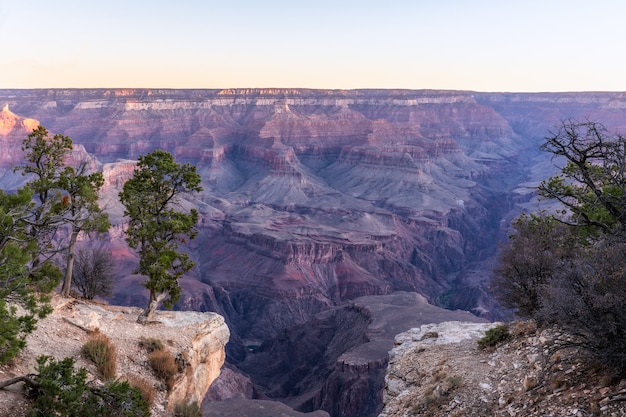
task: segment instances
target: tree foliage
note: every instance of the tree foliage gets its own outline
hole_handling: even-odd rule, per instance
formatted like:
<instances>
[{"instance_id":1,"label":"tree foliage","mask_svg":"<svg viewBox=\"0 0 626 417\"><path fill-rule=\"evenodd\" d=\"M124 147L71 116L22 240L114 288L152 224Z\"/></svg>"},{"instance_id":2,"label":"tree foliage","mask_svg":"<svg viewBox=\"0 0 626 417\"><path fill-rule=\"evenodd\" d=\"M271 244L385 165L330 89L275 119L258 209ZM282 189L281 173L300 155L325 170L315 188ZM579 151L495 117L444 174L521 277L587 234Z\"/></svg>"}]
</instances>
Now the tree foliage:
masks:
<instances>
[{"instance_id":1,"label":"tree foliage","mask_svg":"<svg viewBox=\"0 0 626 417\"><path fill-rule=\"evenodd\" d=\"M108 228L108 218L97 205L98 190L104 182L100 173L87 174L85 162L76 169L66 164L72 150L72 140L64 135L52 135L40 125L23 140L24 163L14 169L29 178L26 186L10 194L0 190L0 362L6 362L16 355L25 345L25 337L34 330L37 319L43 317L50 312L49 294L58 284L62 275L61 270L51 261L64 247L68 252L68 259L73 257L73 244L81 231L104 230ZM63 240L59 231L67 226L71 229L69 242L62 245ZM66 270L71 274L72 264L68 261Z\"/></svg>"},{"instance_id":2,"label":"tree foliage","mask_svg":"<svg viewBox=\"0 0 626 417\"><path fill-rule=\"evenodd\" d=\"M119 196L122 203L125 207L124 215L128 217L128 228L126 232L126 240L130 247L138 251L140 264L135 272L148 277L144 284L151 294L148 305L138 320L147 321L160 302L170 309L180 297L182 291L177 280L193 267L194 263L187 254L179 250L178 245L194 238L197 234L196 227L198 212L194 209L183 211L180 198L183 194L202 191L201 180L194 167L189 164L179 165L171 154L160 149L139 157L133 177L126 182Z\"/></svg>"},{"instance_id":3,"label":"tree foliage","mask_svg":"<svg viewBox=\"0 0 626 417\"><path fill-rule=\"evenodd\" d=\"M150 417L149 405L143 398L139 389L131 386L126 381L111 381L97 388L87 384L87 371L83 368L75 370L73 358L66 358L58 362L49 356L38 357L37 373L32 380L26 380L30 396L34 398L34 404L29 416L35 417L42 416L73 417Z\"/></svg>"},{"instance_id":4,"label":"tree foliage","mask_svg":"<svg viewBox=\"0 0 626 417\"><path fill-rule=\"evenodd\" d=\"M560 219L570 225L579 227L592 234L626 234L626 139L620 135L611 136L602 124L590 121L582 122L571 120L563 123L560 129L547 138L541 149L550 153L559 160L565 160L565 165L560 169L561 173L543 182L538 189L539 195L549 199L558 200L565 208L568 216Z\"/></svg>"},{"instance_id":5,"label":"tree foliage","mask_svg":"<svg viewBox=\"0 0 626 417\"><path fill-rule=\"evenodd\" d=\"M494 293L503 305L516 311L518 315L535 319L539 324L559 326L574 334L594 359L620 375L626 375L626 248L626 140L620 135L609 135L604 126L595 122L571 120L563 123L559 130L547 137L542 149L552 154L556 162L564 161L558 174L543 182L538 189L539 196L559 202L561 207L555 214L541 213L521 216L513 225L515 230L508 244L501 252L500 261L492 281Z\"/></svg>"},{"instance_id":6,"label":"tree foliage","mask_svg":"<svg viewBox=\"0 0 626 417\"><path fill-rule=\"evenodd\" d=\"M103 232L109 229L108 215L102 211L98 204L98 193L104 182L102 174L98 172L88 173L88 161L84 160L74 167L67 164L73 148L72 140L66 136L59 134L52 136L43 126L39 126L23 140L24 164L15 169L32 178L27 184L35 196L30 218L31 234L38 240L40 249L39 257L44 256L50 257L62 250L66 251L66 268L62 291L63 295L68 296L70 291L74 256L74 247L80 233ZM57 232L64 227L69 227L69 239L63 243Z\"/></svg>"},{"instance_id":7,"label":"tree foliage","mask_svg":"<svg viewBox=\"0 0 626 417\"><path fill-rule=\"evenodd\" d=\"M30 218L28 219L30 227L30 234L39 242L40 256L47 254L49 258L57 253L54 239L56 232L63 222L63 217L66 210L66 204L64 204L63 193L58 184L60 174L66 158L72 148L71 138L58 134L51 137L49 133L43 126L38 126L23 140L22 149L24 153L24 163L14 169L31 178L26 186L32 191L34 196L33 203L30 207ZM35 264L40 260L36 259Z\"/></svg>"},{"instance_id":8,"label":"tree foliage","mask_svg":"<svg viewBox=\"0 0 626 417\"><path fill-rule=\"evenodd\" d=\"M32 192L28 189L20 189L16 194L10 194L0 191L0 363L6 362L14 357L25 345L25 337L34 330L37 319L45 317L50 311L48 295L58 283L60 279L60 271L48 261L39 263L36 269L32 268L39 253L39 242L31 232L30 216L33 205L32 200Z\"/></svg>"}]
</instances>

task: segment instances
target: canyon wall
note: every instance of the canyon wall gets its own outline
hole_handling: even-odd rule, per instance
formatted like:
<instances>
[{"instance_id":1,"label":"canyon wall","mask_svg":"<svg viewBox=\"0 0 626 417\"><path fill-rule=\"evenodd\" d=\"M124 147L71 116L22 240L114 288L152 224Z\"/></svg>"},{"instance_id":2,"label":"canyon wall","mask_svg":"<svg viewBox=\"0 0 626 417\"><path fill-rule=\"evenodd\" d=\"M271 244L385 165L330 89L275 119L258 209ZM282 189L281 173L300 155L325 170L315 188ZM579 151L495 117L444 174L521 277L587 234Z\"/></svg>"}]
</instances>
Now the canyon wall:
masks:
<instances>
[{"instance_id":1,"label":"canyon wall","mask_svg":"<svg viewBox=\"0 0 626 417\"><path fill-rule=\"evenodd\" d=\"M198 266L181 280L185 293L177 308L217 312L224 316L232 332L227 359L234 367L248 363L251 350L273 340L291 327L311 324L316 315L360 297L406 291L420 293L430 303L452 309L459 308L490 319L503 315L487 290L488 271L509 220L523 208L533 208L532 187L555 171L547 156L537 151L542 138L567 118L591 119L605 123L611 132L626 129L626 96L621 93L545 93L531 94L393 90L209 90L85 89L77 90L0 90L0 187L12 190L25 180L10 169L20 160L20 143L34 124L41 123L52 132L69 135L77 146L77 158L89 155L107 178L101 201L113 220L108 242L119 263L119 275L113 302L141 306L147 298L139 277L132 274L136 259L123 242L124 218L116 195L132 171L136 157L159 147L173 153L179 162L194 163L202 177L204 191L182 203L200 211L199 236L187 248ZM315 403L329 411L332 407L321 399Z\"/></svg>"}]
</instances>

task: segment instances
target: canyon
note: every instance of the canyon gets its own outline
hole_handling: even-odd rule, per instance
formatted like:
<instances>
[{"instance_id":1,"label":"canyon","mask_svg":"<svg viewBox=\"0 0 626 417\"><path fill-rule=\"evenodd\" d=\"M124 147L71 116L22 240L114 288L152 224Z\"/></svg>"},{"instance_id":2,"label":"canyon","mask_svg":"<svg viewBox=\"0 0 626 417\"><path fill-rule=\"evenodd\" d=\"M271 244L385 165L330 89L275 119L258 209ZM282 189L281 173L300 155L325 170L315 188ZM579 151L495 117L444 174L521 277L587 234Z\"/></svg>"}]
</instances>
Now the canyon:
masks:
<instances>
[{"instance_id":1,"label":"canyon","mask_svg":"<svg viewBox=\"0 0 626 417\"><path fill-rule=\"evenodd\" d=\"M435 322L458 319L456 309L471 312L463 321L504 319L507 315L488 292L489 269L495 262L498 244L506 238L508 222L525 209L538 208L532 188L556 171L551 160L538 150L543 138L569 117L603 122L611 132L626 131L626 95L622 93L484 93L465 91L253 89L245 90L53 89L49 90L0 90L0 187L12 191L25 181L11 169L21 162L20 141L39 123L51 132L69 135L75 144L73 159L92 158L92 166L106 175L101 204L110 214L113 226L105 239L118 263L116 288L110 303L143 306L147 296L141 277L133 274L137 259L123 241L124 217L116 194L131 175L137 156L158 148L171 152L179 162L196 165L205 191L180 203L197 208L200 213L199 236L186 247L197 266L181 280L185 293L175 309L217 312L224 317L231 333L225 374L241 383L234 389L219 377L205 402L243 397L247 400L279 400L303 413L323 410L333 415L372 417L381 411L387 351L392 347L394 334L381 334L381 322L398 333L426 323L418 316L439 307ZM382 313L395 309L392 319Z\"/></svg>"}]
</instances>

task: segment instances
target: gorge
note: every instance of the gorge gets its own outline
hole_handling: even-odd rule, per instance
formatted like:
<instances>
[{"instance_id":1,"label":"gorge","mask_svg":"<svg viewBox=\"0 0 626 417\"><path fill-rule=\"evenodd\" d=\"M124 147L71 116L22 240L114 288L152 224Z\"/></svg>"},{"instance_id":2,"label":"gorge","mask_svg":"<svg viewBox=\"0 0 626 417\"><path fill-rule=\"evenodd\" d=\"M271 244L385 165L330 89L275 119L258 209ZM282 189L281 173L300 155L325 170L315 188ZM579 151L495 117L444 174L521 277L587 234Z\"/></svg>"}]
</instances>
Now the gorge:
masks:
<instances>
[{"instance_id":1,"label":"gorge","mask_svg":"<svg viewBox=\"0 0 626 417\"><path fill-rule=\"evenodd\" d=\"M228 370L250 388L231 395L280 400L304 413L321 409L335 415L376 416L382 406L377 397L394 335L381 335L380 313L397 309L384 323L399 333L422 323L417 317L435 306L472 312L475 320L498 319L504 315L489 293L487 283L498 245L506 237L508 221L524 209L536 208L531 187L554 172L551 161L537 150L544 136L569 117L603 122L610 131L626 131L626 95L619 93L485 93L461 91L363 90L212 90L59 89L53 90L0 90L0 179L2 189L13 190L25 180L11 169L21 161L20 142L39 122L51 132L69 135L75 144L74 158L93 157L93 166L106 174L101 204L110 214L113 226L106 239L120 267L112 304L143 305L147 296L140 277L132 274L137 259L123 241L124 220L117 195L124 181L132 175L133 159L158 147L173 153L178 161L195 164L203 179L204 193L181 204L197 207L200 213L199 235L187 248L198 266L181 280L185 294L176 309L214 311L224 316L232 334L227 349ZM340 382L355 371L368 385ZM445 310L439 311L436 321L446 320ZM208 394L223 400L228 392ZM305 355L318 358L315 364L307 362ZM316 351L316 343L329 343ZM267 363L277 364L269 373ZM337 366L346 372L338 377Z\"/></svg>"}]
</instances>

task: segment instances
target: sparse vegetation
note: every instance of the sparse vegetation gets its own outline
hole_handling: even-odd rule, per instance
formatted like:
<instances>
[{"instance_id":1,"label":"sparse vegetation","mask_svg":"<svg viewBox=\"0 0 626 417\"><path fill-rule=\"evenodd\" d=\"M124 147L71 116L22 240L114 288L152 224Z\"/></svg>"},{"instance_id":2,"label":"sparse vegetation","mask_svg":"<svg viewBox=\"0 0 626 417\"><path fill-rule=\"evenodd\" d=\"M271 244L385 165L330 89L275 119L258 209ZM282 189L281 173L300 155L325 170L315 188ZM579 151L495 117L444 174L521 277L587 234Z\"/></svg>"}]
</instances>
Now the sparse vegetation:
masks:
<instances>
[{"instance_id":1,"label":"sparse vegetation","mask_svg":"<svg viewBox=\"0 0 626 417\"><path fill-rule=\"evenodd\" d=\"M31 380L27 380L28 393L34 400L32 409L28 417L52 416L63 417L150 417L149 405L143 398L139 390L127 382L113 381L96 388L87 385L86 381L87 375L85 368L74 369L74 361L70 357L60 361L56 361L50 357L45 356L38 358L37 374Z\"/></svg>"},{"instance_id":2,"label":"sparse vegetation","mask_svg":"<svg viewBox=\"0 0 626 417\"><path fill-rule=\"evenodd\" d=\"M162 350L165 348L163 343L161 340L154 338L147 338L142 336L139 340L139 346L146 349L149 353L150 353L157 350Z\"/></svg>"},{"instance_id":3,"label":"sparse vegetation","mask_svg":"<svg viewBox=\"0 0 626 417\"><path fill-rule=\"evenodd\" d=\"M157 377L164 382L168 390L172 388L175 380L175 376L179 373L179 367L173 354L167 349L160 349L152 352L149 356L149 363L154 372Z\"/></svg>"},{"instance_id":4,"label":"sparse vegetation","mask_svg":"<svg viewBox=\"0 0 626 417\"><path fill-rule=\"evenodd\" d=\"M180 403L175 405L174 410L174 417L202 417L201 409L197 402L185 403Z\"/></svg>"},{"instance_id":5,"label":"sparse vegetation","mask_svg":"<svg viewBox=\"0 0 626 417\"><path fill-rule=\"evenodd\" d=\"M140 392L143 399L150 405L152 405L156 396L156 391L154 386L147 380L139 376L132 374L124 376L124 380L127 382L133 387L137 388Z\"/></svg>"},{"instance_id":6,"label":"sparse vegetation","mask_svg":"<svg viewBox=\"0 0 626 417\"><path fill-rule=\"evenodd\" d=\"M500 343L506 340L510 337L508 325L502 324L487 330L484 337L478 339L477 343L479 348L484 349L495 346Z\"/></svg>"},{"instance_id":7,"label":"sparse vegetation","mask_svg":"<svg viewBox=\"0 0 626 417\"><path fill-rule=\"evenodd\" d=\"M424 391L418 402L414 404L409 408L413 415L420 416L430 416L441 415L440 410L441 406L449 402L454 391L460 388L463 382L461 377L457 375L448 375L448 368L441 362L440 366L434 370L430 378L422 378L419 384L424 387Z\"/></svg>"},{"instance_id":8,"label":"sparse vegetation","mask_svg":"<svg viewBox=\"0 0 626 417\"><path fill-rule=\"evenodd\" d=\"M116 365L117 355L115 346L111 342L107 335L95 330L90 336L88 341L82 346L82 353L96 365L96 367L105 379L114 379L116 372Z\"/></svg>"}]
</instances>

